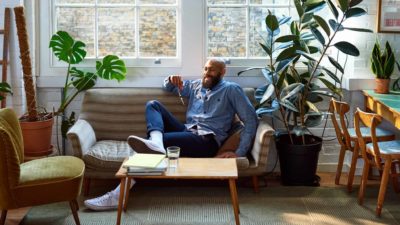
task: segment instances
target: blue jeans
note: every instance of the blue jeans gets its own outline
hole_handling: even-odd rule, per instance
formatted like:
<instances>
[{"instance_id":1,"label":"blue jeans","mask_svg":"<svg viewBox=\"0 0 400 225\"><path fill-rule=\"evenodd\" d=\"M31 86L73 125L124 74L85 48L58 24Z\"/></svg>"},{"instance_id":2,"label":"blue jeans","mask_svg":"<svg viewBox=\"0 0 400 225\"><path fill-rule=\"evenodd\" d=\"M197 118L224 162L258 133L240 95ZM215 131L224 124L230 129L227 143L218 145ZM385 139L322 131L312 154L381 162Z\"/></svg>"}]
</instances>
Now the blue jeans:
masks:
<instances>
[{"instance_id":1,"label":"blue jeans","mask_svg":"<svg viewBox=\"0 0 400 225\"><path fill-rule=\"evenodd\" d=\"M146 117L148 136L151 131L159 131L163 133L163 142L165 147L172 146L178 146L181 148L180 155L182 157L214 157L218 151L219 147L215 140L213 135L200 136L186 129L185 125L175 118L160 102L155 100L147 102L146 107Z\"/></svg>"}]
</instances>

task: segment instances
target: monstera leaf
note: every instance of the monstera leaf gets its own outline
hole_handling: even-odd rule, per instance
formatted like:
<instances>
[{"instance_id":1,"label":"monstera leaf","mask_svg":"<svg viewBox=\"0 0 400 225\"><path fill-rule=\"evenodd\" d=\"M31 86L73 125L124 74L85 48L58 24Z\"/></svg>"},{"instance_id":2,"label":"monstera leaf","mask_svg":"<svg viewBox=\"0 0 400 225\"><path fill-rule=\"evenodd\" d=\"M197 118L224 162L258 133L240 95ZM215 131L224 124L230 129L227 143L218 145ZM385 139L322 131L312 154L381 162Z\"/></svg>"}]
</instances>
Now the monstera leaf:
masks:
<instances>
[{"instance_id":1,"label":"monstera leaf","mask_svg":"<svg viewBox=\"0 0 400 225\"><path fill-rule=\"evenodd\" d=\"M78 92L90 89L91 88L96 84L97 77L94 73L88 72L86 72L86 73L74 67L70 70L71 80L73 85L78 91Z\"/></svg>"},{"instance_id":2,"label":"monstera leaf","mask_svg":"<svg viewBox=\"0 0 400 225\"><path fill-rule=\"evenodd\" d=\"M12 94L11 86L7 83L5 82L1 82L0 85L0 100L4 99L4 98L3 94L8 93Z\"/></svg>"},{"instance_id":3,"label":"monstera leaf","mask_svg":"<svg viewBox=\"0 0 400 225\"><path fill-rule=\"evenodd\" d=\"M79 41L75 41L67 32L63 31L59 31L54 35L52 36L49 47L52 49L55 55L60 60L70 64L75 64L79 63L85 58L86 54L86 52L84 48L86 46L83 42Z\"/></svg>"},{"instance_id":4,"label":"monstera leaf","mask_svg":"<svg viewBox=\"0 0 400 225\"><path fill-rule=\"evenodd\" d=\"M107 56L103 58L102 62L97 61L96 63L97 75L102 78L108 80L115 79L119 81L125 79L126 69L125 65L123 60L119 59L118 56L112 55L107 55Z\"/></svg>"}]
</instances>

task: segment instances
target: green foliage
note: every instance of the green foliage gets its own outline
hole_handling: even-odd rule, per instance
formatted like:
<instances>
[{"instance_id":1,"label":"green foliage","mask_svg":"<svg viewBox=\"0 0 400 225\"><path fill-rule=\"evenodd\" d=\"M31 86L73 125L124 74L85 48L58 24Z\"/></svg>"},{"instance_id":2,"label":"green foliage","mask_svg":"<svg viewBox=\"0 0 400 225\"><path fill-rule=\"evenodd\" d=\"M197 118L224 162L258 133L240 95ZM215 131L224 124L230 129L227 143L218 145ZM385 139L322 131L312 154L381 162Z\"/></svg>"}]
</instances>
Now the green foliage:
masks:
<instances>
[{"instance_id":1,"label":"green foliage","mask_svg":"<svg viewBox=\"0 0 400 225\"><path fill-rule=\"evenodd\" d=\"M395 63L395 57L389 42L386 42L385 47L386 48L382 51L381 47L378 41L378 39L375 43L373 50L371 54L371 69L372 71L378 79L390 79L391 75L393 74Z\"/></svg>"},{"instance_id":2,"label":"green foliage","mask_svg":"<svg viewBox=\"0 0 400 225\"><path fill-rule=\"evenodd\" d=\"M4 96L3 95L8 93L11 94L12 94L12 90L10 85L9 84L5 82L1 82L0 85L0 100L4 99Z\"/></svg>"},{"instance_id":3,"label":"green foliage","mask_svg":"<svg viewBox=\"0 0 400 225\"><path fill-rule=\"evenodd\" d=\"M342 96L341 89L336 86L341 83L342 77L338 77L338 71L343 75L344 67L334 58L326 55L329 48L335 48L344 54L352 56L359 56L359 51L356 46L346 41L334 42L337 33L345 31L368 32L373 32L365 28L344 27L344 22L351 18L358 17L367 13L363 8L355 7L363 0L339 0L337 6L330 0L293 0L300 20L293 21L288 17L279 18L275 15L269 12L265 20L267 36L262 38L265 42L259 44L269 57L268 64L262 68L249 68L238 73L238 75L250 70L261 69L267 82L256 90L255 98L259 103L256 111L259 116L271 116L283 122L289 134L303 135L311 127L318 126L327 113L318 109L316 103L323 101L324 96L333 97ZM333 17L326 21L327 15L322 16L317 14L322 9L328 6ZM290 25L290 35L280 35L281 27ZM335 71L320 64L325 57ZM324 85L328 90L322 90L320 83ZM275 111L280 111L280 117L276 116Z\"/></svg>"},{"instance_id":4,"label":"green foliage","mask_svg":"<svg viewBox=\"0 0 400 225\"><path fill-rule=\"evenodd\" d=\"M99 77L103 79L110 80L114 79L118 81L124 80L126 75L126 69L124 61L118 58L118 56L112 55L108 55L103 58L102 61L96 61L96 72L84 71L70 65L77 64L83 61L87 53L85 49L85 42L74 40L66 31L59 31L51 37L49 46L53 51L54 55L61 61L68 63L68 68L64 87L64 91L60 106L56 113L57 114L62 114L75 97L81 92L89 89L95 86L97 78ZM72 91L68 92L72 87Z\"/></svg>"},{"instance_id":5,"label":"green foliage","mask_svg":"<svg viewBox=\"0 0 400 225\"><path fill-rule=\"evenodd\" d=\"M117 56L113 55L108 55L103 58L102 61L96 61L96 71L86 71L70 66L73 65L78 64L84 60L87 53L85 49L86 44L81 41L74 40L66 31L59 31L51 37L49 46L52 50L54 54L59 60L67 63L68 65L67 73L63 89L64 90L59 108L55 113L57 115L64 115L66 108L80 92L87 90L95 86L97 79L99 78L107 80L117 80L118 82L125 79L126 73L126 69L124 61ZM68 130L75 122L74 112L72 112L70 116L63 119L61 127L63 137L65 137Z\"/></svg>"}]
</instances>

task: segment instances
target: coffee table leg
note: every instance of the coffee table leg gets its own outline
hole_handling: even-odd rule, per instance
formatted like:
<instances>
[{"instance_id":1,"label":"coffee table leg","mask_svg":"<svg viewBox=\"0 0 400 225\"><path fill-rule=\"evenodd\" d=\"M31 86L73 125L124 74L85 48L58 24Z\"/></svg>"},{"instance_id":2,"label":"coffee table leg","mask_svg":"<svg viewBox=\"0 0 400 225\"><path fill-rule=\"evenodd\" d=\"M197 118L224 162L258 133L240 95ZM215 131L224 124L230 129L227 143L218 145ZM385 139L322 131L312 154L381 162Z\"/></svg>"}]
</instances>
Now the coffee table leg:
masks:
<instances>
[{"instance_id":1,"label":"coffee table leg","mask_svg":"<svg viewBox=\"0 0 400 225\"><path fill-rule=\"evenodd\" d=\"M121 221L121 216L123 205L124 196L125 192L125 187L126 179L128 178L124 177L122 179L121 177L120 189L120 193L118 205L118 209L117 220L116 225L120 225Z\"/></svg>"},{"instance_id":2,"label":"coffee table leg","mask_svg":"<svg viewBox=\"0 0 400 225\"><path fill-rule=\"evenodd\" d=\"M236 180L234 179L229 179L229 184L231 196L234 212L235 219L236 225L240 225L239 217L239 213L240 213L238 200L237 193L236 184Z\"/></svg>"},{"instance_id":3,"label":"coffee table leg","mask_svg":"<svg viewBox=\"0 0 400 225\"><path fill-rule=\"evenodd\" d=\"M123 204L123 209L125 213L126 211L128 202L130 190L129 188L132 180L132 178L127 178L126 190L124 203Z\"/></svg>"}]
</instances>

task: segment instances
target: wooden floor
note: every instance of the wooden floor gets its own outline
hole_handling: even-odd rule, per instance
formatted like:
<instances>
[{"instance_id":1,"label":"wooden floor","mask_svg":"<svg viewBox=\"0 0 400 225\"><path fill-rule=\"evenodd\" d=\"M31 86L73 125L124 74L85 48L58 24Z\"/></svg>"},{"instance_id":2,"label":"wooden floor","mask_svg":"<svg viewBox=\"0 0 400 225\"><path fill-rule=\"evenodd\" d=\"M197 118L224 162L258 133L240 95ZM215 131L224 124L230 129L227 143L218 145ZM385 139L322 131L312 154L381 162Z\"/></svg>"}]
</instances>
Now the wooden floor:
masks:
<instances>
[{"instance_id":1,"label":"wooden floor","mask_svg":"<svg viewBox=\"0 0 400 225\"><path fill-rule=\"evenodd\" d=\"M5 225L18 225L23 218L29 210L29 207L23 208L9 211L7 217ZM335 173L317 173L321 177L320 186L323 187L335 187L334 181L335 177ZM271 175L266 177L267 182L267 186L280 186L279 177ZM347 183L347 174L343 173L341 177L340 185L338 186L343 186L343 188L346 188L345 184ZM251 184L250 180L239 180L238 185L241 186L250 186ZM360 176L356 176L354 183L358 186L360 180ZM368 182L368 185L378 184L378 180L373 180ZM265 182L260 179L260 185L265 187ZM107 181L113 183L112 185L116 185L116 180L112 181ZM104 185L104 183L100 183L97 185ZM96 182L93 182L92 185L96 185ZM357 188L353 189L357 192ZM260 190L263 191L263 188Z\"/></svg>"}]
</instances>

